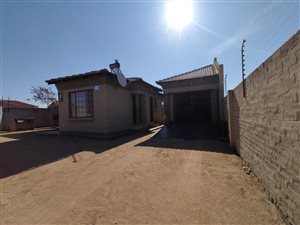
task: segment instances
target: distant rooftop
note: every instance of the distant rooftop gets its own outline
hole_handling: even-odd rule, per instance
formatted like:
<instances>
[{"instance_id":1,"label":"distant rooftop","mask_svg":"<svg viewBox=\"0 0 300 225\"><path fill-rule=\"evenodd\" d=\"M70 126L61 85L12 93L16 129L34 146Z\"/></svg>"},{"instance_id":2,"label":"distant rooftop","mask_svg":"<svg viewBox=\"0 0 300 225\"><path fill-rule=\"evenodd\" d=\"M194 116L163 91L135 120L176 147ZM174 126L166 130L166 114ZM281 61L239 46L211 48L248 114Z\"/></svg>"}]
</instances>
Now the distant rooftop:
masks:
<instances>
[{"instance_id":1,"label":"distant rooftop","mask_svg":"<svg viewBox=\"0 0 300 225\"><path fill-rule=\"evenodd\" d=\"M38 108L38 106L33 105L25 103L20 101L14 100L0 100L0 107L7 108Z\"/></svg>"},{"instance_id":2,"label":"distant rooftop","mask_svg":"<svg viewBox=\"0 0 300 225\"><path fill-rule=\"evenodd\" d=\"M192 79L217 75L218 73L215 68L213 64L211 64L204 67L199 68L194 70L176 75L162 80L156 81L157 84L160 84L168 82L178 81Z\"/></svg>"}]
</instances>

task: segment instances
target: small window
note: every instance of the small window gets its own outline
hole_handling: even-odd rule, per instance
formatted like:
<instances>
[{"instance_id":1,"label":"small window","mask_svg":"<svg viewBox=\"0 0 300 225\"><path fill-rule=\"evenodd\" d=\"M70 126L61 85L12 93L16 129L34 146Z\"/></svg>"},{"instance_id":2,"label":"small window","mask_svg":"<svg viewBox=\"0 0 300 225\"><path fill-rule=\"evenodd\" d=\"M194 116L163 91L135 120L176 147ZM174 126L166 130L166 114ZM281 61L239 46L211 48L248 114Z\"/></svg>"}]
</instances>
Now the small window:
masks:
<instances>
[{"instance_id":1,"label":"small window","mask_svg":"<svg viewBox=\"0 0 300 225\"><path fill-rule=\"evenodd\" d=\"M85 90L81 91L69 92L69 117L72 118L91 118L94 116L93 97L93 90Z\"/></svg>"}]
</instances>

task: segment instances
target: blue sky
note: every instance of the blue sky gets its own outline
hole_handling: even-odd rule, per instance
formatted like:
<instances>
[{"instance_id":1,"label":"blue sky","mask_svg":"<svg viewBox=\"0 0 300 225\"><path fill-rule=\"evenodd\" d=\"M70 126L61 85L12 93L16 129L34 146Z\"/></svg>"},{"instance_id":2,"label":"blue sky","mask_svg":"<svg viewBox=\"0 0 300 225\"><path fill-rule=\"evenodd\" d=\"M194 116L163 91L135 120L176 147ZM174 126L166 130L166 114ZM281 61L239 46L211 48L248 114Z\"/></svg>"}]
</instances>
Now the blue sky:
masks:
<instances>
[{"instance_id":1,"label":"blue sky","mask_svg":"<svg viewBox=\"0 0 300 225\"><path fill-rule=\"evenodd\" d=\"M126 77L139 76L153 85L157 80L201 67L212 63L215 56L220 63L224 64L224 73L228 75L227 82L228 89L234 88L241 80L241 55L240 51L242 39L246 39L246 74L249 74L299 29L300 24L299 1L193 1L194 18L193 22L180 31L169 29L165 19L166 1L50 1L12 1L1 1L1 73L0 80L1 96L36 104L33 100L26 101L32 97L30 90L31 85L40 85L47 86L45 80L52 78L80 73L105 68L117 58L121 64L121 68ZM57 90L53 85L52 89Z\"/></svg>"}]
</instances>

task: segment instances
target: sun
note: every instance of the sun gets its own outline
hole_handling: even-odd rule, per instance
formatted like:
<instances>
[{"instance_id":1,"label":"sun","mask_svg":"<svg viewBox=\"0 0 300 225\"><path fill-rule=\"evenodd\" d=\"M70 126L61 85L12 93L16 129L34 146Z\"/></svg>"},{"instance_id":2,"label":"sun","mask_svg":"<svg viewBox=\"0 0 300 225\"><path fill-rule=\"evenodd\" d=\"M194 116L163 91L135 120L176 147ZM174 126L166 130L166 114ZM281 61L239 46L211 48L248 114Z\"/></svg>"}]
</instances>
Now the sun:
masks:
<instances>
[{"instance_id":1,"label":"sun","mask_svg":"<svg viewBox=\"0 0 300 225\"><path fill-rule=\"evenodd\" d=\"M192 22L193 16L193 7L192 0L168 0L167 2L166 15L166 19L169 26L178 30L182 29L187 25Z\"/></svg>"}]
</instances>

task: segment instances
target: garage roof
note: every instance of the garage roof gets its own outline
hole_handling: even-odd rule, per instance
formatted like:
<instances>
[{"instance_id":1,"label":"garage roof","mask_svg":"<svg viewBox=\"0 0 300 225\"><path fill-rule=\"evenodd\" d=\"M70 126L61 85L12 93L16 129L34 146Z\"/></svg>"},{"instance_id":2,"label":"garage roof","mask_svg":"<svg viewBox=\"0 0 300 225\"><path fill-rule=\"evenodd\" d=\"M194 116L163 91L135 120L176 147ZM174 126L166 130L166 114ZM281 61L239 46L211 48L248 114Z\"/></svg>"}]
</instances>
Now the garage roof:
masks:
<instances>
[{"instance_id":1,"label":"garage roof","mask_svg":"<svg viewBox=\"0 0 300 225\"><path fill-rule=\"evenodd\" d=\"M168 82L178 81L182 80L193 79L197 78L204 77L212 76L217 74L215 67L211 64L204 67L199 68L191 71L176 75L162 80L156 81L157 84L160 84Z\"/></svg>"}]
</instances>

